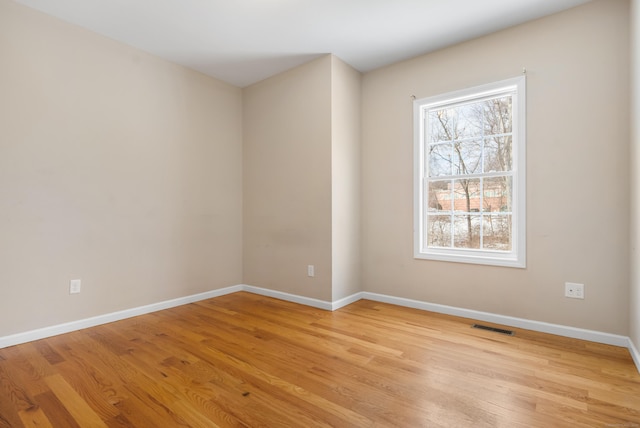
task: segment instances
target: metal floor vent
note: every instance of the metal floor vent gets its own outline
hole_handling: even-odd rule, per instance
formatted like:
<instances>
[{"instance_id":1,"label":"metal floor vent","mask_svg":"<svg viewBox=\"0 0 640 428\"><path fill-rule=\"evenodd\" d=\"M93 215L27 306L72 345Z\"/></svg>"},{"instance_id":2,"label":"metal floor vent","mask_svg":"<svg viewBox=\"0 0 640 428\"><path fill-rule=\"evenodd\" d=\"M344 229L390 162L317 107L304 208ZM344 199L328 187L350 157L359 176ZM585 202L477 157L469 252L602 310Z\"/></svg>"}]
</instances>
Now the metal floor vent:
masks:
<instances>
[{"instance_id":1,"label":"metal floor vent","mask_svg":"<svg viewBox=\"0 0 640 428\"><path fill-rule=\"evenodd\" d=\"M473 324L472 327L473 328L485 330L494 332L507 335L514 335L514 332L510 330L502 329L483 325L477 324Z\"/></svg>"}]
</instances>

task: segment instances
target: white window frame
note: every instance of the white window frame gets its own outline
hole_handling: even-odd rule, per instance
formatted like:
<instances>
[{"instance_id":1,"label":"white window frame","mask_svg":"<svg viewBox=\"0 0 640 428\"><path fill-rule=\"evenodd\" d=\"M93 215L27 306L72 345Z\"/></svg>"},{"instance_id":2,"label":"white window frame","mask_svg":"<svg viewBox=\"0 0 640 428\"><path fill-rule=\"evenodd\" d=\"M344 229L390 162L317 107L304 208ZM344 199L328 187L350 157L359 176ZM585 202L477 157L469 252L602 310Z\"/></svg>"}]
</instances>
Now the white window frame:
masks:
<instances>
[{"instance_id":1,"label":"white window frame","mask_svg":"<svg viewBox=\"0 0 640 428\"><path fill-rule=\"evenodd\" d=\"M424 259L521 268L526 268L526 94L526 80L525 75L510 79L430 97L414 100L413 106L414 114L414 258ZM512 97L512 178L513 182L512 209L512 251L501 251L459 248L431 248L427 246L426 229L425 194L428 163L425 157L428 133L426 115L429 110L499 95L510 93Z\"/></svg>"}]
</instances>

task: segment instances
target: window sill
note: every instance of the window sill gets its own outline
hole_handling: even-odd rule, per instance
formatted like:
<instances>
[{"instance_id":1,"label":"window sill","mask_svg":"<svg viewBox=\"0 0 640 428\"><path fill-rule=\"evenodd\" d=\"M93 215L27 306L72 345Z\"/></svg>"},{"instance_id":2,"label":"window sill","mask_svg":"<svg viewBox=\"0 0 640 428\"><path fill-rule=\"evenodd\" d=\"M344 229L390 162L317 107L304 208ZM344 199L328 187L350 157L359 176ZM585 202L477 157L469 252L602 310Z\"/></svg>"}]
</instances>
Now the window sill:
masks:
<instances>
[{"instance_id":1,"label":"window sill","mask_svg":"<svg viewBox=\"0 0 640 428\"><path fill-rule=\"evenodd\" d=\"M509 253L501 254L492 254L480 251L476 252L472 251L452 251L448 250L438 251L434 251L430 250L429 252L417 252L413 255L415 259L442 261L458 263L477 264L503 267L522 268L526 268L526 262L522 256L520 259Z\"/></svg>"}]
</instances>

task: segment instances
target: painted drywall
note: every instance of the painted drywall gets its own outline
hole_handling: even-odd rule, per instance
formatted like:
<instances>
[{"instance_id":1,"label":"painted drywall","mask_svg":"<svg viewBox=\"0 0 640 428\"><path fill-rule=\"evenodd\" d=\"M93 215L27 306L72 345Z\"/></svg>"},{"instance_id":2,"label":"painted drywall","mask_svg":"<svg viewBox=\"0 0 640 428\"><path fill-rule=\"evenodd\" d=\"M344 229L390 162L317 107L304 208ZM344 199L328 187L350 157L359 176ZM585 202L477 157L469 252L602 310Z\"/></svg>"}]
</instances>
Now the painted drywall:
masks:
<instances>
[{"instance_id":1,"label":"painted drywall","mask_svg":"<svg viewBox=\"0 0 640 428\"><path fill-rule=\"evenodd\" d=\"M629 333L629 148L629 2L625 0L603 0L365 74L363 79L362 224L363 290L480 311L624 335ZM413 259L413 150L412 95L421 98L517 76L527 67L527 269L507 268ZM575 300L563 297L565 281L585 283L585 300Z\"/></svg>"},{"instance_id":2,"label":"painted drywall","mask_svg":"<svg viewBox=\"0 0 640 428\"><path fill-rule=\"evenodd\" d=\"M246 89L242 116L242 91L12 3L0 0L0 165L0 336L188 295L242 282L324 300L335 300L359 290L358 241L364 255L363 290L621 334L629 332L637 347L640 342L640 296L638 274L638 178L635 174L630 194L624 141L628 141L628 1L601 1L367 74L364 79L363 182L356 180L357 109L353 105L361 77L338 59L330 55ZM529 83L529 264L525 270L421 261L412 259L412 130L410 95L426 96L516 75L526 66ZM562 283L566 280L587 283L587 300L575 301L562 298ZM82 294L68 296L68 280L83 278ZM361 207L363 232L340 233L355 224ZM351 199L360 184L363 191L362 207ZM316 264L316 278L306 277L306 264ZM636 132L632 161L637 174L638 156ZM631 267L631 317L626 310ZM637 0L633 0L635 28L638 20ZM632 240L623 224L632 224ZM246 246L243 279L242 246ZM625 248L632 247L632 265ZM638 57L637 32L633 53Z\"/></svg>"},{"instance_id":3,"label":"painted drywall","mask_svg":"<svg viewBox=\"0 0 640 428\"><path fill-rule=\"evenodd\" d=\"M332 263L331 248L332 226L331 193L331 54L245 88L243 94L244 144L243 148L244 248L244 280L246 284L323 300L331 300ZM307 265L315 266L315 276L310 278L307 274Z\"/></svg>"},{"instance_id":4,"label":"painted drywall","mask_svg":"<svg viewBox=\"0 0 640 428\"><path fill-rule=\"evenodd\" d=\"M242 282L242 105L241 90L63 22L7 0L0 0L0 209L0 336L85 318L234 285ZM82 278L82 293L69 296L69 279Z\"/></svg>"},{"instance_id":5,"label":"painted drywall","mask_svg":"<svg viewBox=\"0 0 640 428\"><path fill-rule=\"evenodd\" d=\"M630 229L631 243L631 276L630 305L630 337L636 349L640 349L640 224L640 0L632 0L631 9L632 47L631 51L632 67L632 106L631 125L632 129L631 148L631 217Z\"/></svg>"},{"instance_id":6,"label":"painted drywall","mask_svg":"<svg viewBox=\"0 0 640 428\"><path fill-rule=\"evenodd\" d=\"M319 59L248 87L243 90L244 127L244 282L250 285L327 301L334 301L360 291L360 211L360 124L361 74L335 56L327 55ZM314 277L308 275L308 265L314 265Z\"/></svg>"},{"instance_id":7,"label":"painted drywall","mask_svg":"<svg viewBox=\"0 0 640 428\"><path fill-rule=\"evenodd\" d=\"M331 85L331 135L332 211L332 300L336 301L361 291L360 220L360 197L361 191L360 180L361 104L361 74L337 57L332 56Z\"/></svg>"}]
</instances>

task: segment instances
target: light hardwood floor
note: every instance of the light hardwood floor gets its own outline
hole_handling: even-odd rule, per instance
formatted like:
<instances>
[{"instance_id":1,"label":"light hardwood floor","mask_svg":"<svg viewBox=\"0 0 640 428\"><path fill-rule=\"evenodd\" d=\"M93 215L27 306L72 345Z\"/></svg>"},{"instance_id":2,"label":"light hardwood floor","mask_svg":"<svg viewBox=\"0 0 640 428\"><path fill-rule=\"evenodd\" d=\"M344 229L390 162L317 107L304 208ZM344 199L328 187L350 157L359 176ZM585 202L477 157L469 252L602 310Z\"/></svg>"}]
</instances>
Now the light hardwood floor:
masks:
<instances>
[{"instance_id":1,"label":"light hardwood floor","mask_svg":"<svg viewBox=\"0 0 640 428\"><path fill-rule=\"evenodd\" d=\"M470 328L470 320L362 300L334 313L242 292L0 350L0 427L285 427L585 427L640 427L640 377L626 349L516 329L514 337Z\"/></svg>"}]
</instances>

